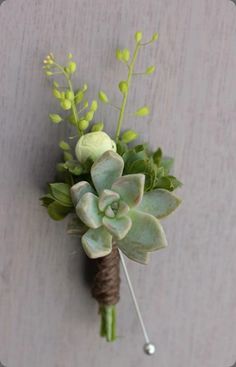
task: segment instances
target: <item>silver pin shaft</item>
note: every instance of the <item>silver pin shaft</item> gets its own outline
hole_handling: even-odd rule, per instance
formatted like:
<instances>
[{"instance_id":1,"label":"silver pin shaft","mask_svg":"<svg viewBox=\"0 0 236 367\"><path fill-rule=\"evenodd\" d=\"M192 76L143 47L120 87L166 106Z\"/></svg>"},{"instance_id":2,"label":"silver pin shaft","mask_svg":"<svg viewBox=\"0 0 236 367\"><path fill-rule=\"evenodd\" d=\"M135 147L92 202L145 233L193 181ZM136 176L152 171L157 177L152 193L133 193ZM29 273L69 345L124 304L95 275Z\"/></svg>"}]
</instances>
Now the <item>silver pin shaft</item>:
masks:
<instances>
[{"instance_id":1,"label":"silver pin shaft","mask_svg":"<svg viewBox=\"0 0 236 367\"><path fill-rule=\"evenodd\" d=\"M119 253L121 262L129 288L133 301L138 318L141 326L145 341L144 350L146 354L150 354L150 355L155 353L155 347L150 341L143 319L137 300L135 294L132 284L126 265L122 252L119 249Z\"/></svg>"}]
</instances>

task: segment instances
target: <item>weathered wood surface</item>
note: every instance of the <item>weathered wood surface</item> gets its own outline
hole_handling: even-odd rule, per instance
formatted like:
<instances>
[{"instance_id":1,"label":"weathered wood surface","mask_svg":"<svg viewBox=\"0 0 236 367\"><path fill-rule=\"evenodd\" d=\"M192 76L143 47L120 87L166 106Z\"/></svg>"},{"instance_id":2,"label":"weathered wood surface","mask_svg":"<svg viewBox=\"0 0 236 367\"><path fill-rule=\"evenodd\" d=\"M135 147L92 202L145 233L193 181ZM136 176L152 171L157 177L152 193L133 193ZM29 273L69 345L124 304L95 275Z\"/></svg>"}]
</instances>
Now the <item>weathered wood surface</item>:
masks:
<instances>
[{"instance_id":1,"label":"weathered wood surface","mask_svg":"<svg viewBox=\"0 0 236 367\"><path fill-rule=\"evenodd\" d=\"M146 0L86 0L40 0L5 0L0 7L0 72L1 76L0 149L1 174L0 183L0 360L5 367L143 366L178 367L229 367L236 361L236 268L235 264L236 256L236 154L236 6L230 0L174 0L168 1ZM118 330L120 337L115 344L107 344L99 338L97 307L90 295L85 269L89 268L77 240L67 236L63 225L51 221L39 205L38 197L42 194L45 182L53 179L55 163L59 156L57 141L67 133L64 127L58 128L49 123L47 115L56 105L51 96L47 81L41 71L41 60L51 50L61 59L70 50L79 61L79 78L90 85L90 98L102 87L118 100L117 82L124 77L124 68L114 58L114 48L130 45L135 30L142 30L148 39L156 29L161 34L158 46L144 51L139 62L139 70L153 63L158 64L155 77L135 80L136 91L129 101L137 106L144 101L154 106L149 125L134 119L129 121L153 146L160 145L171 155L176 157L175 169L185 184L181 192L184 202L178 213L164 222L170 245L168 249L153 255L149 267L128 263L131 274L150 334L157 345L157 354L152 358L144 356L141 349L143 341L126 284L122 283L122 299L119 305ZM111 132L115 123L116 113L101 107L97 116L104 118Z\"/></svg>"}]
</instances>

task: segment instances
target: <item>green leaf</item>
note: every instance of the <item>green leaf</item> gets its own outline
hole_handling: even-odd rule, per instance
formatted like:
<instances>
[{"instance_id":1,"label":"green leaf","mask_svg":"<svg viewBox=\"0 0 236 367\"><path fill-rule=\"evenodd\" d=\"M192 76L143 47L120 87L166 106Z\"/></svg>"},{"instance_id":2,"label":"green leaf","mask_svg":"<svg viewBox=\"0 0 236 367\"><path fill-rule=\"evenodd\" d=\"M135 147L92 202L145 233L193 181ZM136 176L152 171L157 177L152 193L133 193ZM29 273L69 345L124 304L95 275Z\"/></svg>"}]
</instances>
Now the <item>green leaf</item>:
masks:
<instances>
[{"instance_id":1,"label":"green leaf","mask_svg":"<svg viewBox=\"0 0 236 367\"><path fill-rule=\"evenodd\" d=\"M124 156L122 155L128 151L128 147L127 144L122 141L118 141L116 144L117 149L117 153L122 156Z\"/></svg>"},{"instance_id":2,"label":"green leaf","mask_svg":"<svg viewBox=\"0 0 236 367\"><path fill-rule=\"evenodd\" d=\"M172 168L174 163L174 159L170 157L162 157L161 161L160 162L160 166L162 166L165 170L166 173L169 173L171 169Z\"/></svg>"},{"instance_id":3,"label":"green leaf","mask_svg":"<svg viewBox=\"0 0 236 367\"><path fill-rule=\"evenodd\" d=\"M83 168L79 162L75 160L69 160L64 163L64 167L66 167L69 171L70 172L75 175L78 176L82 174L83 172Z\"/></svg>"},{"instance_id":4,"label":"green leaf","mask_svg":"<svg viewBox=\"0 0 236 367\"><path fill-rule=\"evenodd\" d=\"M60 123L62 120L63 119L59 116L61 115L55 114L49 114L49 117L52 122L56 124Z\"/></svg>"},{"instance_id":5,"label":"green leaf","mask_svg":"<svg viewBox=\"0 0 236 367\"><path fill-rule=\"evenodd\" d=\"M154 152L153 156L153 160L156 165L159 166L162 158L162 152L161 148L159 148Z\"/></svg>"},{"instance_id":6,"label":"green leaf","mask_svg":"<svg viewBox=\"0 0 236 367\"><path fill-rule=\"evenodd\" d=\"M48 207L54 200L53 196L49 193L45 195L40 198L41 202L42 200L42 204L44 207Z\"/></svg>"},{"instance_id":7,"label":"green leaf","mask_svg":"<svg viewBox=\"0 0 236 367\"><path fill-rule=\"evenodd\" d=\"M70 150L70 147L68 143L62 140L61 142L60 140L59 146L62 150L66 151Z\"/></svg>"},{"instance_id":8,"label":"green leaf","mask_svg":"<svg viewBox=\"0 0 236 367\"><path fill-rule=\"evenodd\" d=\"M68 184L62 183L53 183L49 185L51 193L51 194L57 202L58 202L62 205L69 207L73 206L70 193L70 187Z\"/></svg>"},{"instance_id":9,"label":"green leaf","mask_svg":"<svg viewBox=\"0 0 236 367\"><path fill-rule=\"evenodd\" d=\"M64 151L64 158L65 162L68 161L74 160L73 159L73 157L71 153L67 151Z\"/></svg>"},{"instance_id":10,"label":"green leaf","mask_svg":"<svg viewBox=\"0 0 236 367\"><path fill-rule=\"evenodd\" d=\"M135 112L136 117L137 116L139 116L143 117L149 115L150 113L149 107L145 106L144 106L140 108Z\"/></svg>"},{"instance_id":11,"label":"green leaf","mask_svg":"<svg viewBox=\"0 0 236 367\"><path fill-rule=\"evenodd\" d=\"M67 207L66 207L55 201L50 204L49 203L48 209L48 213L51 218L55 220L60 220L64 219L64 218L71 210L71 208Z\"/></svg>"},{"instance_id":12,"label":"green leaf","mask_svg":"<svg viewBox=\"0 0 236 367\"><path fill-rule=\"evenodd\" d=\"M144 190L144 186L145 176L142 174L130 174L121 177L116 180L113 184L111 188L111 190L117 192L122 200L131 207L133 207L137 206L141 202Z\"/></svg>"}]
</instances>

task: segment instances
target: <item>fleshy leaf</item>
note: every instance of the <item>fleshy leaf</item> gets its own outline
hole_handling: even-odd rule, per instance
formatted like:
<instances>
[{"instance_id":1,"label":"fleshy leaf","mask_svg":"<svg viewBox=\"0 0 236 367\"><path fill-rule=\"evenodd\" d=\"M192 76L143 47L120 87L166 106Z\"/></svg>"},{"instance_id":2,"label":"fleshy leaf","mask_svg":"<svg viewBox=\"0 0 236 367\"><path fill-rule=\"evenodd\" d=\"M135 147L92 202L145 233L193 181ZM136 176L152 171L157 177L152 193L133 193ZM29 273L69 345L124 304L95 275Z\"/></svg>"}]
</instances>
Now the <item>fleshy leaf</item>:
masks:
<instances>
[{"instance_id":1,"label":"fleshy leaf","mask_svg":"<svg viewBox=\"0 0 236 367\"><path fill-rule=\"evenodd\" d=\"M108 231L103 227L99 227L101 228L93 229L89 229L83 236L81 240L84 249L89 258L97 258L102 257L107 255L111 252L112 248L112 237Z\"/></svg>"},{"instance_id":2,"label":"fleshy leaf","mask_svg":"<svg viewBox=\"0 0 236 367\"><path fill-rule=\"evenodd\" d=\"M119 218L109 218L104 216L103 220L103 224L106 228L115 238L119 240L125 237L129 231L132 225L132 221L131 220L128 216L124 216Z\"/></svg>"},{"instance_id":3,"label":"fleshy leaf","mask_svg":"<svg viewBox=\"0 0 236 367\"><path fill-rule=\"evenodd\" d=\"M130 246L137 247L138 250L146 251L152 251L157 250L163 248L167 246L167 242L163 228L158 220L153 216L149 214L141 212L137 210L132 210L128 213L132 221L132 226L130 230L126 236L122 241L124 246L127 248Z\"/></svg>"},{"instance_id":4,"label":"fleshy leaf","mask_svg":"<svg viewBox=\"0 0 236 367\"><path fill-rule=\"evenodd\" d=\"M112 190L120 194L121 199L127 204L130 206L128 207L134 207L140 204L141 201L143 196L144 188L145 176L142 174L129 174L131 175L126 175L121 177L116 180L112 186Z\"/></svg>"},{"instance_id":5,"label":"fleshy leaf","mask_svg":"<svg viewBox=\"0 0 236 367\"><path fill-rule=\"evenodd\" d=\"M143 250L139 248L139 245L131 244L127 245L126 241L122 240L117 243L117 244L121 251L130 259L139 263L143 264L147 264L149 260L149 252L143 251Z\"/></svg>"},{"instance_id":6,"label":"fleshy leaf","mask_svg":"<svg viewBox=\"0 0 236 367\"><path fill-rule=\"evenodd\" d=\"M114 201L118 201L120 199L120 195L114 191L108 190L104 189L106 190L103 190L99 198L99 209L102 211L104 211L108 205L112 204Z\"/></svg>"},{"instance_id":7,"label":"fleshy leaf","mask_svg":"<svg viewBox=\"0 0 236 367\"><path fill-rule=\"evenodd\" d=\"M91 176L96 189L100 193L105 189L110 189L115 180L120 177L123 171L124 166L124 162L122 158L116 153L112 151L107 151L97 160L93 163L91 170Z\"/></svg>"},{"instance_id":8,"label":"fleshy leaf","mask_svg":"<svg viewBox=\"0 0 236 367\"><path fill-rule=\"evenodd\" d=\"M167 216L178 207L181 202L181 200L176 196L170 192L166 190L162 189L158 189L151 191L144 194L143 198L137 209L138 210L148 213L156 217L157 218L162 218Z\"/></svg>"},{"instance_id":9,"label":"fleshy leaf","mask_svg":"<svg viewBox=\"0 0 236 367\"><path fill-rule=\"evenodd\" d=\"M129 207L125 202L121 200L119 203L119 205L116 216L119 217L123 216L127 214L130 208Z\"/></svg>"},{"instance_id":10,"label":"fleshy leaf","mask_svg":"<svg viewBox=\"0 0 236 367\"><path fill-rule=\"evenodd\" d=\"M81 198L78 203L76 207L76 212L79 218L90 228L97 228L101 226L102 224L102 217L100 211L99 213L98 204L98 197L92 193L85 193Z\"/></svg>"},{"instance_id":11,"label":"fleshy leaf","mask_svg":"<svg viewBox=\"0 0 236 367\"><path fill-rule=\"evenodd\" d=\"M71 193L71 197L74 205L76 206L81 198L84 194L89 192L94 193L94 191L92 187L88 182L84 181L80 181L71 187L70 191Z\"/></svg>"}]
</instances>

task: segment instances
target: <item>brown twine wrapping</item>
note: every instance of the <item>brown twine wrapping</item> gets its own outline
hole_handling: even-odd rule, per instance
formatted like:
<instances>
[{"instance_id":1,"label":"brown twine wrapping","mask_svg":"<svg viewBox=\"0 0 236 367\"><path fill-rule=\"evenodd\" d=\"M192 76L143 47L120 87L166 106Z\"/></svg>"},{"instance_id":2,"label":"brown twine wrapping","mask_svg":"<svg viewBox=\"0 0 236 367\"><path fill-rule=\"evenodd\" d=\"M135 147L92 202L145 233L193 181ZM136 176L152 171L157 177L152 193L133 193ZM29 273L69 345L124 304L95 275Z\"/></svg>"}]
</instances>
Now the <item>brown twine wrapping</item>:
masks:
<instances>
[{"instance_id":1,"label":"brown twine wrapping","mask_svg":"<svg viewBox=\"0 0 236 367\"><path fill-rule=\"evenodd\" d=\"M114 244L113 247L112 252L108 255L104 257L99 258L96 260L97 266L97 272L95 276L94 281L92 288L92 296L97 300L99 304L104 305L113 305L117 304L119 300L120 282L120 270L119 261L120 263L119 253L117 248Z\"/></svg>"}]
</instances>

